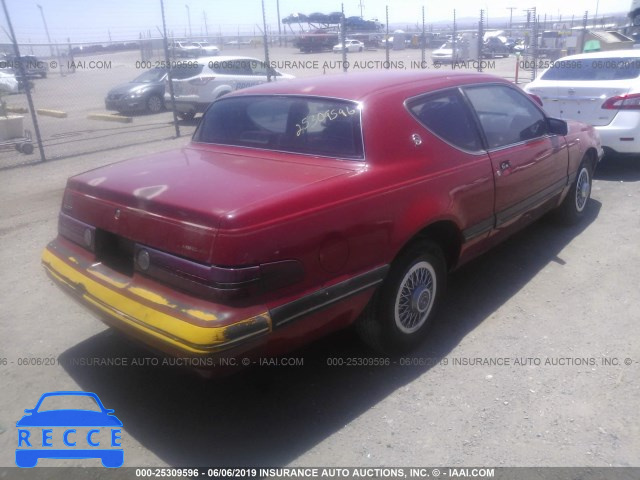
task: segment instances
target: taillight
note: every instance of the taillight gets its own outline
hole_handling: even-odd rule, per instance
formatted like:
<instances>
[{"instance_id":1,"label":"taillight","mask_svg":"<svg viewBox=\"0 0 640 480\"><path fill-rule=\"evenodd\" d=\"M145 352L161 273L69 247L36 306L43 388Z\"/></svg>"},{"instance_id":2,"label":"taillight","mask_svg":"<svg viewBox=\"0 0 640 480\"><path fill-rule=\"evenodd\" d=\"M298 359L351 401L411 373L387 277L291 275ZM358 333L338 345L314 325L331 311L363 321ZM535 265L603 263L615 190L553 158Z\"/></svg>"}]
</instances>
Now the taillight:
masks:
<instances>
[{"instance_id":1,"label":"taillight","mask_svg":"<svg viewBox=\"0 0 640 480\"><path fill-rule=\"evenodd\" d=\"M631 94L616 96L610 98L605 101L602 105L601 109L618 110L640 110L640 92L635 94Z\"/></svg>"},{"instance_id":2,"label":"taillight","mask_svg":"<svg viewBox=\"0 0 640 480\"><path fill-rule=\"evenodd\" d=\"M216 78L213 76L200 76L202 77L197 77L193 79L188 81L189 84L199 86L205 85Z\"/></svg>"},{"instance_id":3,"label":"taillight","mask_svg":"<svg viewBox=\"0 0 640 480\"><path fill-rule=\"evenodd\" d=\"M141 273L157 280L201 297L217 299L242 298L254 294L276 289L300 281L303 276L302 264L294 259L243 267L222 267L202 264L179 257L142 245L136 244L134 252L135 269Z\"/></svg>"},{"instance_id":4,"label":"taillight","mask_svg":"<svg viewBox=\"0 0 640 480\"><path fill-rule=\"evenodd\" d=\"M535 94L529 93L530 98L533 100L542 107L543 106L543 102L539 96Z\"/></svg>"},{"instance_id":5,"label":"taillight","mask_svg":"<svg viewBox=\"0 0 640 480\"><path fill-rule=\"evenodd\" d=\"M60 211L58 222L58 231L60 235L85 248L90 251L95 251L95 235L96 229L95 227L80 221L61 212Z\"/></svg>"}]
</instances>

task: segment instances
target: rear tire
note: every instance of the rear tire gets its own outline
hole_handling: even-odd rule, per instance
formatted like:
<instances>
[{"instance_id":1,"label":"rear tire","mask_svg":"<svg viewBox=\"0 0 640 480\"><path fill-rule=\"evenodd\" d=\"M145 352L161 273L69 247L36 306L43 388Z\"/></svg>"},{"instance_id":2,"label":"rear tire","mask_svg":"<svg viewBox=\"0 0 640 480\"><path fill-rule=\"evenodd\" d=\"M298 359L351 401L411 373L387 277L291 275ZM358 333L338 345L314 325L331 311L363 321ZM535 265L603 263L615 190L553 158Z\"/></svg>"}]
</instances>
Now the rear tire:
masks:
<instances>
[{"instance_id":1,"label":"rear tire","mask_svg":"<svg viewBox=\"0 0 640 480\"><path fill-rule=\"evenodd\" d=\"M569 192L558 209L558 216L563 223L574 224L578 222L584 217L587 205L590 198L592 187L592 169L589 161L591 157L585 156L577 171L576 177Z\"/></svg>"},{"instance_id":2,"label":"rear tire","mask_svg":"<svg viewBox=\"0 0 640 480\"><path fill-rule=\"evenodd\" d=\"M386 278L356 323L356 329L363 341L373 348L383 353L393 355L406 352L414 348L423 341L444 293L446 281L446 265L442 251L438 245L429 241L419 241L410 246L394 261Z\"/></svg>"}]
</instances>

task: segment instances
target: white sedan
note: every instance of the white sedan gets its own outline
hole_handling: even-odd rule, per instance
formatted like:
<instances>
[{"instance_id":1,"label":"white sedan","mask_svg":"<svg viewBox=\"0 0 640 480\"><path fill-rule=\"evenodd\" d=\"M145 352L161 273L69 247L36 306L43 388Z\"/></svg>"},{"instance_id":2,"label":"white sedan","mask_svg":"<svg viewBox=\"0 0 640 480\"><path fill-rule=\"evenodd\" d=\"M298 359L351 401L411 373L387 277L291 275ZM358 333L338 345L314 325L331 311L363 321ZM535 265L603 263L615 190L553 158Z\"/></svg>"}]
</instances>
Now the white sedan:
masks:
<instances>
[{"instance_id":1,"label":"white sedan","mask_svg":"<svg viewBox=\"0 0 640 480\"><path fill-rule=\"evenodd\" d=\"M7 93L15 93L19 92L19 83L14 73L9 72L5 71L0 71L0 92L4 94Z\"/></svg>"},{"instance_id":2,"label":"white sedan","mask_svg":"<svg viewBox=\"0 0 640 480\"><path fill-rule=\"evenodd\" d=\"M192 42L192 46L196 47L196 56L214 56L219 55L220 52L218 46L212 45L207 42L203 41L198 42Z\"/></svg>"},{"instance_id":3,"label":"white sedan","mask_svg":"<svg viewBox=\"0 0 640 480\"><path fill-rule=\"evenodd\" d=\"M356 40L350 39L346 39L344 47L347 52L362 52L365 47L363 42ZM343 44L339 43L333 47L333 53L341 53L343 50Z\"/></svg>"},{"instance_id":4,"label":"white sedan","mask_svg":"<svg viewBox=\"0 0 640 480\"><path fill-rule=\"evenodd\" d=\"M435 64L450 63L454 63L454 48L452 42L447 42L437 49L433 51L431 55L432 61ZM459 53L457 47L456 50L455 61L459 60Z\"/></svg>"},{"instance_id":5,"label":"white sedan","mask_svg":"<svg viewBox=\"0 0 640 480\"><path fill-rule=\"evenodd\" d=\"M640 154L640 50L618 50L575 55L564 57L556 61L535 80L525 87L526 92L537 96L541 101L544 109L550 116L565 119L574 119L594 126L601 138L602 145L608 153Z\"/></svg>"}]
</instances>

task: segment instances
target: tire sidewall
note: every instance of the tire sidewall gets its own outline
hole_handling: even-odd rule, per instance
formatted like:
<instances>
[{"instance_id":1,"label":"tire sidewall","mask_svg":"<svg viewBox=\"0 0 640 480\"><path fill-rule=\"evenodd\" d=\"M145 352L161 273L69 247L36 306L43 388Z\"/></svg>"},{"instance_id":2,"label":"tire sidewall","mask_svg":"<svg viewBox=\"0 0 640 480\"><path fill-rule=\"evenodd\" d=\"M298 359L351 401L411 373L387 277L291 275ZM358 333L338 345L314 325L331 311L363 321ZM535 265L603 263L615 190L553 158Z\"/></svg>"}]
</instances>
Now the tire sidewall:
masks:
<instances>
[{"instance_id":1,"label":"tire sidewall","mask_svg":"<svg viewBox=\"0 0 640 480\"><path fill-rule=\"evenodd\" d=\"M572 195L570 199L573 208L577 217L582 217L586 211L587 205L591 196L592 184L592 177L591 172L587 164L583 162L579 168L576 177L571 193ZM584 201L584 203L581 208L578 204L578 198L579 186L581 182L581 178L585 175L588 177L589 191L587 197Z\"/></svg>"},{"instance_id":2,"label":"tire sidewall","mask_svg":"<svg viewBox=\"0 0 640 480\"><path fill-rule=\"evenodd\" d=\"M163 100L157 95L151 95L147 100L147 110L151 113L158 113L162 111L163 109ZM155 98L159 101L159 108L157 109L153 109L151 105Z\"/></svg>"},{"instance_id":3,"label":"tire sidewall","mask_svg":"<svg viewBox=\"0 0 640 480\"><path fill-rule=\"evenodd\" d=\"M377 316L382 335L385 340L385 350L391 354L401 353L415 348L425 337L434 317L444 293L446 280L446 272L445 261L439 248L432 243L424 242L411 247L394 262L388 275L382 285L377 305ZM427 318L418 329L410 333L404 332L399 328L396 313L396 302L405 276L413 267L422 262L427 262L431 267L434 274L434 297Z\"/></svg>"}]
</instances>

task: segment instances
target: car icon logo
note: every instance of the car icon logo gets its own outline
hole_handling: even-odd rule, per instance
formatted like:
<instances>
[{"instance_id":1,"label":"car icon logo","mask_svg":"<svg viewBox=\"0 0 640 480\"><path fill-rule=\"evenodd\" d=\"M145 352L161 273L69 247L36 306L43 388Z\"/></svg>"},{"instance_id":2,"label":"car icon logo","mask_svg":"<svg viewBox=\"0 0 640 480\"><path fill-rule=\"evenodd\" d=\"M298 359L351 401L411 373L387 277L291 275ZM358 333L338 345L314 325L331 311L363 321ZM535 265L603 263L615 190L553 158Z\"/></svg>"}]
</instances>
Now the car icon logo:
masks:
<instances>
[{"instance_id":1,"label":"car icon logo","mask_svg":"<svg viewBox=\"0 0 640 480\"><path fill-rule=\"evenodd\" d=\"M105 468L116 468L122 466L124 459L124 452L121 445L122 423L114 414L114 410L106 409L99 398L95 393L79 391L57 391L43 394L33 409L25 409L25 415L15 424L18 428L18 446L16 450L16 466L24 468L35 467L40 458L60 459L88 459L99 458ZM95 409L48 409L42 404L53 399L59 402L58 396L63 399L88 399L94 403L89 402Z\"/></svg>"}]
</instances>

